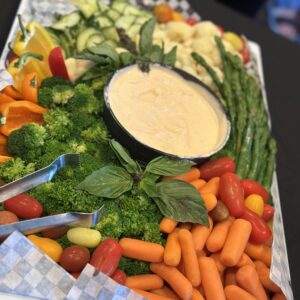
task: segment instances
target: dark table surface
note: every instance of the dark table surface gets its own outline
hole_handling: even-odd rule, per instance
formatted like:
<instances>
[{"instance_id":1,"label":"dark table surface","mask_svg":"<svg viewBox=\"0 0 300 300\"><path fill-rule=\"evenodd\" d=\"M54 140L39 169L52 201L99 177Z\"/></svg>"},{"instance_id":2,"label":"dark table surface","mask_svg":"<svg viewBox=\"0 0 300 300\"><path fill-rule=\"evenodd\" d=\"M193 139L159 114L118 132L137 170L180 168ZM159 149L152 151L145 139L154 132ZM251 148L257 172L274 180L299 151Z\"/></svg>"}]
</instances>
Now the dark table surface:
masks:
<instances>
[{"instance_id":1,"label":"dark table surface","mask_svg":"<svg viewBox=\"0 0 300 300\"><path fill-rule=\"evenodd\" d=\"M284 39L274 34L267 28L237 13L222 5L211 0L190 0L193 7L204 19L210 19L221 25L227 30L245 34L250 39L257 42L261 45L265 78L269 105L271 113L273 133L278 142L278 148L277 169L279 181L279 186L284 223L294 294L295 300L300 299L300 286L298 282L300 274L300 199L298 199L300 192L300 136L299 138L300 124L300 46ZM0 52L4 44L18 6L19 0L10 0L1 2L0 21Z\"/></svg>"}]
</instances>

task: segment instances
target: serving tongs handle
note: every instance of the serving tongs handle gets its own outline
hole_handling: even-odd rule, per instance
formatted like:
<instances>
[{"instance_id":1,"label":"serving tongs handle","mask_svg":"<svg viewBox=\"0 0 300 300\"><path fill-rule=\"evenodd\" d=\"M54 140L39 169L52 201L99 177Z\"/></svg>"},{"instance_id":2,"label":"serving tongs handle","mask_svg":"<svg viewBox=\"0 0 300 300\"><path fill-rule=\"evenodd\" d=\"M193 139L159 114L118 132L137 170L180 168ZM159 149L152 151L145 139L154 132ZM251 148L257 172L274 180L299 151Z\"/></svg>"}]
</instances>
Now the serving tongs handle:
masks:
<instances>
[{"instance_id":1,"label":"serving tongs handle","mask_svg":"<svg viewBox=\"0 0 300 300\"><path fill-rule=\"evenodd\" d=\"M27 191L43 183L45 183L51 181L57 170L57 166L55 165L51 165L47 167L46 167L28 175L15 181L0 187L0 203L15 196L19 194Z\"/></svg>"}]
</instances>

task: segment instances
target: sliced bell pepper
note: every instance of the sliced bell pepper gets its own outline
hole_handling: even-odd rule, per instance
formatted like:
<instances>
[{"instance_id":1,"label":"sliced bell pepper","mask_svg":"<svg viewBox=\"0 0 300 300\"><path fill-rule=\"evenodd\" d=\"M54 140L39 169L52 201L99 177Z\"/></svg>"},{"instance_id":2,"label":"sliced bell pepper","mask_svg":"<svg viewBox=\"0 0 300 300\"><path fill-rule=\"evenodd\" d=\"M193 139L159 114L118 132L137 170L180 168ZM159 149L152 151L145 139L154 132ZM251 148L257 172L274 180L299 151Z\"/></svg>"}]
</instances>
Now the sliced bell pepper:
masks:
<instances>
[{"instance_id":1,"label":"sliced bell pepper","mask_svg":"<svg viewBox=\"0 0 300 300\"><path fill-rule=\"evenodd\" d=\"M0 104L4 103L11 102L15 101L13 98L3 93L0 93Z\"/></svg>"},{"instance_id":2,"label":"sliced bell pepper","mask_svg":"<svg viewBox=\"0 0 300 300\"><path fill-rule=\"evenodd\" d=\"M61 48L59 47L55 47L57 48L52 49L49 56L49 65L53 76L57 77L61 77L67 80L70 80L68 73L63 55L63 52Z\"/></svg>"},{"instance_id":3,"label":"sliced bell pepper","mask_svg":"<svg viewBox=\"0 0 300 300\"><path fill-rule=\"evenodd\" d=\"M6 145L7 143L7 137L1 134L0 135L0 145Z\"/></svg>"},{"instance_id":4,"label":"sliced bell pepper","mask_svg":"<svg viewBox=\"0 0 300 300\"><path fill-rule=\"evenodd\" d=\"M22 93L24 97L24 99L37 103L38 97L38 85L39 87L38 78L36 72L32 72L25 75L23 82L22 89Z\"/></svg>"},{"instance_id":5,"label":"sliced bell pepper","mask_svg":"<svg viewBox=\"0 0 300 300\"><path fill-rule=\"evenodd\" d=\"M0 133L6 136L9 136L11 132L21 127L26 124L34 123L41 124L43 123L43 114L48 110L30 101L20 100L17 101L0 104L1 121L0 122Z\"/></svg>"},{"instance_id":6,"label":"sliced bell pepper","mask_svg":"<svg viewBox=\"0 0 300 300\"><path fill-rule=\"evenodd\" d=\"M17 100L22 99L23 99L23 96L12 86L6 86L2 91L4 94L12 98Z\"/></svg>"}]
</instances>

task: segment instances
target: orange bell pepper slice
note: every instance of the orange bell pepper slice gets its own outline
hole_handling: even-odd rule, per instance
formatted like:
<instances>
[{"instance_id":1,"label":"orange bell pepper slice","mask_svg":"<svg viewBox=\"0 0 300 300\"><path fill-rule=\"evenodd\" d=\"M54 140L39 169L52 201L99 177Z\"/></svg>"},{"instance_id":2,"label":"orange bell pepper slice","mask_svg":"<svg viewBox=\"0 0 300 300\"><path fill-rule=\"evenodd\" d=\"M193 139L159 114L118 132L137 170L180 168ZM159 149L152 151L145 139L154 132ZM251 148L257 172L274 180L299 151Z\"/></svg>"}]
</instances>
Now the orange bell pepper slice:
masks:
<instances>
[{"instance_id":1,"label":"orange bell pepper slice","mask_svg":"<svg viewBox=\"0 0 300 300\"><path fill-rule=\"evenodd\" d=\"M22 93L25 99L32 102L37 103L38 99L38 92L39 80L36 72L32 72L25 75L22 86Z\"/></svg>"},{"instance_id":2,"label":"orange bell pepper slice","mask_svg":"<svg viewBox=\"0 0 300 300\"><path fill-rule=\"evenodd\" d=\"M0 133L6 136L9 136L11 132L22 127L23 125L32 123L43 124L44 120L43 119L43 114L48 110L30 101L22 100L17 101L0 104L0 112L4 121L2 126L0 126Z\"/></svg>"},{"instance_id":3,"label":"orange bell pepper slice","mask_svg":"<svg viewBox=\"0 0 300 300\"><path fill-rule=\"evenodd\" d=\"M1 134L0 135L0 147L2 145L6 145L7 143L7 137Z\"/></svg>"},{"instance_id":4,"label":"orange bell pepper slice","mask_svg":"<svg viewBox=\"0 0 300 300\"><path fill-rule=\"evenodd\" d=\"M0 93L0 104L4 103L13 102L16 100L11 97L3 93Z\"/></svg>"},{"instance_id":5,"label":"orange bell pepper slice","mask_svg":"<svg viewBox=\"0 0 300 300\"><path fill-rule=\"evenodd\" d=\"M2 91L4 94L14 99L19 100L25 98L12 86L6 86Z\"/></svg>"}]
</instances>

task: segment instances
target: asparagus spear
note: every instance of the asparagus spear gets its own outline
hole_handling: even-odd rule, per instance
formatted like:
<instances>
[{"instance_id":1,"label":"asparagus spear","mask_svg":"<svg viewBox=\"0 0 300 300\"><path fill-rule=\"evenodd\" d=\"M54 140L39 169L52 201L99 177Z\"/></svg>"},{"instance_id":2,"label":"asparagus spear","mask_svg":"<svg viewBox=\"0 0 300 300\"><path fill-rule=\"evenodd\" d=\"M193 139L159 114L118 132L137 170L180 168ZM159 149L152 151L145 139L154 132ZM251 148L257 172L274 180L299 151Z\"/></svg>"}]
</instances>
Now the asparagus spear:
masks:
<instances>
[{"instance_id":1,"label":"asparagus spear","mask_svg":"<svg viewBox=\"0 0 300 300\"><path fill-rule=\"evenodd\" d=\"M271 137L268 142L269 154L267 165L265 172L264 177L262 181L262 185L269 191L271 187L272 183L273 175L275 167L276 161L276 160L277 147L275 139Z\"/></svg>"}]
</instances>

